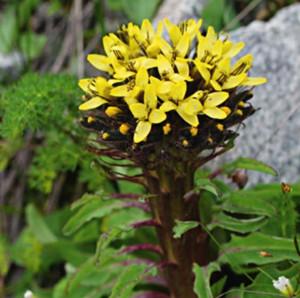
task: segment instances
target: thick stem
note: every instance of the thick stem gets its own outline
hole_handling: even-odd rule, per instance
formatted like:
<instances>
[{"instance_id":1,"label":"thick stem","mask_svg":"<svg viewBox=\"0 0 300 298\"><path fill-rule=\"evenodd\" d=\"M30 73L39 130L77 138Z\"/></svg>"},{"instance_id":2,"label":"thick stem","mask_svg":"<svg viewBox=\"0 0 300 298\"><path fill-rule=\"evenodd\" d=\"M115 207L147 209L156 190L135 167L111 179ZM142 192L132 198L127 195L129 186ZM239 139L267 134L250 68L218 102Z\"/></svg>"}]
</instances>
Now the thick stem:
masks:
<instances>
[{"instance_id":1,"label":"thick stem","mask_svg":"<svg viewBox=\"0 0 300 298\"><path fill-rule=\"evenodd\" d=\"M150 199L150 204L154 220L162 224L156 228L159 240L163 253L163 263L167 265L163 269L164 274L169 286L172 298L195 298L196 296L193 290L193 284L194 278L192 270L193 263L204 265L208 263L207 236L201 227L195 228L187 232L179 239L173 239L173 228L175 224L175 220L187 221L189 220L200 221L198 206L198 197L194 196L187 201L184 200L184 195L193 189L193 171L186 165L181 165L181 174L172 169L161 168L147 175L148 185L149 191L156 196Z\"/></svg>"}]
</instances>

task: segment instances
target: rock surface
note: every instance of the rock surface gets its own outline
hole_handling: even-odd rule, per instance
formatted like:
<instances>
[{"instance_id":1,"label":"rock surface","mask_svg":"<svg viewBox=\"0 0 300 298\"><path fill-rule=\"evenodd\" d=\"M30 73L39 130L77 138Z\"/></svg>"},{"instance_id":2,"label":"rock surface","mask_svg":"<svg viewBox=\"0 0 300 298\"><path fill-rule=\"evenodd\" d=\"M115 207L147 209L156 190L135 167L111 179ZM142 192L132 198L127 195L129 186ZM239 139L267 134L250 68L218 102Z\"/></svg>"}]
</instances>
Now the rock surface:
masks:
<instances>
[{"instance_id":1,"label":"rock surface","mask_svg":"<svg viewBox=\"0 0 300 298\"><path fill-rule=\"evenodd\" d=\"M172 22L177 23L178 23L188 18L195 17L196 14L200 13L204 6L206 2L206 0L164 0L164 1L160 7L155 19L156 21L161 20L164 18L169 18Z\"/></svg>"},{"instance_id":2,"label":"rock surface","mask_svg":"<svg viewBox=\"0 0 300 298\"><path fill-rule=\"evenodd\" d=\"M231 39L244 41L246 45L242 55L248 52L254 55L254 65L251 72L251 76L264 76L268 78L268 83L257 87L254 92L255 96L252 100L253 106L262 108L246 121L246 127L241 130L234 149L220 159L228 161L240 156L256 158L267 163L275 168L279 173L279 177L273 178L268 175L250 174L250 182L254 183L260 181L280 181L291 182L300 181L300 3L283 9L267 23L256 21L231 33Z\"/></svg>"},{"instance_id":3,"label":"rock surface","mask_svg":"<svg viewBox=\"0 0 300 298\"><path fill-rule=\"evenodd\" d=\"M0 53L0 83L9 82L15 80L19 77L21 73L24 68L24 59L20 53L16 52L11 52L13 53L6 54Z\"/></svg>"}]
</instances>

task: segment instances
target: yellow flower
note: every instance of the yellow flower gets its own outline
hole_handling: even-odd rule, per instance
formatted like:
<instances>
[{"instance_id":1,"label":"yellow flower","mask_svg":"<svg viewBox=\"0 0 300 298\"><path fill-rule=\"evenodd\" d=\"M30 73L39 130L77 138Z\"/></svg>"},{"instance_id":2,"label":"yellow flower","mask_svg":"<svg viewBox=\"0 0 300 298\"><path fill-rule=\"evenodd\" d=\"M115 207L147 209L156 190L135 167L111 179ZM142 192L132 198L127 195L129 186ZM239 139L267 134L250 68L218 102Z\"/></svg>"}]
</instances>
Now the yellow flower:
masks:
<instances>
[{"instance_id":1,"label":"yellow flower","mask_svg":"<svg viewBox=\"0 0 300 298\"><path fill-rule=\"evenodd\" d=\"M86 119L93 116L94 121L89 121L87 127L93 127L106 137L101 139L109 142L116 138L120 141L136 143L147 142L161 138L172 139L174 144L183 144L183 139L186 149L197 145L197 141L205 140L205 144L216 144L216 139L224 141L232 135L228 128L250 116L255 111L248 101L250 97L250 87L265 83L265 78L253 78L248 75L254 58L249 54L242 57L232 64L232 60L245 46L243 42L234 43L227 38L220 38L212 27L208 27L206 35L199 32L203 20L196 21L191 19L177 25L166 19L154 28L149 20L143 20L141 27L132 23L122 26L115 34L111 33L103 37L104 54L90 54L87 58L92 65L99 70L106 73L105 77L87 78L79 81L79 85L86 94L84 103L80 105L80 111L91 110ZM194 141L187 140L185 135L181 135L185 130ZM200 122L204 126L204 130L198 128ZM218 136L214 136L217 126L223 129L217 129ZM105 104L105 109L97 109ZM170 36L165 38L165 32ZM153 131L153 138L149 137Z\"/></svg>"},{"instance_id":2,"label":"yellow flower","mask_svg":"<svg viewBox=\"0 0 300 298\"><path fill-rule=\"evenodd\" d=\"M145 140L149 134L151 130L152 124L157 124L163 122L167 117L166 113L160 109L157 108L158 99L155 92L155 88L153 84L148 84L145 88L144 95L144 99L143 103L139 102L133 103L129 105L129 108L134 117L134 118L138 120L134 135L134 143L138 143Z\"/></svg>"},{"instance_id":3,"label":"yellow flower","mask_svg":"<svg viewBox=\"0 0 300 298\"><path fill-rule=\"evenodd\" d=\"M109 95L111 87L107 81L107 80L101 77L98 77L94 79L82 79L79 81L79 85L81 89L91 96L91 98L87 101L80 105L79 108L81 110L88 110L97 108L104 104L108 103L109 98L110 100L110 95Z\"/></svg>"}]
</instances>

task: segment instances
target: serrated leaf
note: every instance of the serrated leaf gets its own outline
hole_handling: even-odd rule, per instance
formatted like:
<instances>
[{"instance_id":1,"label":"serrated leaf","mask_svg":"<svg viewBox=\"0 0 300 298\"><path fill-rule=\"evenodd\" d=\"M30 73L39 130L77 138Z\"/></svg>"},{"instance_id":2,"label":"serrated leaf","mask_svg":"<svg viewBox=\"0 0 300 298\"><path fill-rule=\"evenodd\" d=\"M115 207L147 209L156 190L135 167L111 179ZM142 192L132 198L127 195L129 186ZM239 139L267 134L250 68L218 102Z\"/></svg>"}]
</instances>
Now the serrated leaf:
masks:
<instances>
[{"instance_id":1,"label":"serrated leaf","mask_svg":"<svg viewBox=\"0 0 300 298\"><path fill-rule=\"evenodd\" d=\"M57 238L56 237L48 227L46 223L41 215L35 207L35 206L31 204L26 207L26 219L29 226L34 235L35 235L40 242L44 244L56 242Z\"/></svg>"},{"instance_id":2,"label":"serrated leaf","mask_svg":"<svg viewBox=\"0 0 300 298\"><path fill-rule=\"evenodd\" d=\"M183 234L192 229L197 227L201 223L194 221L181 221L177 220L175 221L176 225L173 228L173 233L174 233L173 237L176 239L181 237Z\"/></svg>"},{"instance_id":3,"label":"serrated leaf","mask_svg":"<svg viewBox=\"0 0 300 298\"><path fill-rule=\"evenodd\" d=\"M99 198L93 198L80 208L70 219L66 224L63 229L64 235L69 235L73 233L79 229L82 225L94 219L99 219L110 213L115 210L123 207L122 203L118 200L102 200Z\"/></svg>"},{"instance_id":4,"label":"serrated leaf","mask_svg":"<svg viewBox=\"0 0 300 298\"><path fill-rule=\"evenodd\" d=\"M228 163L222 166L222 168L224 172L229 174L233 172L234 170L238 169L242 169L251 170L263 173L269 174L273 176L277 176L277 173L275 169L268 165L262 162L252 158L245 158L241 157L230 163Z\"/></svg>"},{"instance_id":5,"label":"serrated leaf","mask_svg":"<svg viewBox=\"0 0 300 298\"><path fill-rule=\"evenodd\" d=\"M210 284L210 278L213 272L220 271L220 267L218 263L214 262L213 262L208 265L209 266L203 267L199 266L198 264L194 264L193 269L194 275L195 273L194 291L197 295L197 297L202 298L213 298L213 296Z\"/></svg>"}]
</instances>

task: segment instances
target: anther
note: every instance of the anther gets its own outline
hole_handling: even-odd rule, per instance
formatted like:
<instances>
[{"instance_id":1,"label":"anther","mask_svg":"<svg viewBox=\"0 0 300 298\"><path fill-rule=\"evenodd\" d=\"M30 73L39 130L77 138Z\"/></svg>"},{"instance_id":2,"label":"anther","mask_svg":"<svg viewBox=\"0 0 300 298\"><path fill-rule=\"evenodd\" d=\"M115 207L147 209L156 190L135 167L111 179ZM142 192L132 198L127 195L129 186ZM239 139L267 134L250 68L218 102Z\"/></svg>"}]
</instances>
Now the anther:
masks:
<instances>
[{"instance_id":1,"label":"anther","mask_svg":"<svg viewBox=\"0 0 300 298\"><path fill-rule=\"evenodd\" d=\"M122 112L119 108L114 106L112 106L108 107L105 111L105 114L110 117L114 117L120 113L121 112Z\"/></svg>"},{"instance_id":2,"label":"anther","mask_svg":"<svg viewBox=\"0 0 300 298\"><path fill-rule=\"evenodd\" d=\"M94 122L95 122L95 118L93 116L89 116L87 119L87 122L90 124Z\"/></svg>"},{"instance_id":3,"label":"anther","mask_svg":"<svg viewBox=\"0 0 300 298\"><path fill-rule=\"evenodd\" d=\"M189 146L189 142L185 139L182 141L182 145L185 147Z\"/></svg>"},{"instance_id":4,"label":"anther","mask_svg":"<svg viewBox=\"0 0 300 298\"><path fill-rule=\"evenodd\" d=\"M220 123L219 122L216 126L216 128L220 131L224 131L224 125Z\"/></svg>"},{"instance_id":5,"label":"anther","mask_svg":"<svg viewBox=\"0 0 300 298\"><path fill-rule=\"evenodd\" d=\"M109 138L110 136L110 134L106 132L102 133L102 139L105 140Z\"/></svg>"},{"instance_id":6,"label":"anther","mask_svg":"<svg viewBox=\"0 0 300 298\"><path fill-rule=\"evenodd\" d=\"M120 125L119 130L121 134L126 135L128 132L130 128L130 126L126 123L124 123Z\"/></svg>"},{"instance_id":7,"label":"anther","mask_svg":"<svg viewBox=\"0 0 300 298\"><path fill-rule=\"evenodd\" d=\"M171 124L169 123L167 123L162 127L164 135L168 135L171 131Z\"/></svg>"},{"instance_id":8,"label":"anther","mask_svg":"<svg viewBox=\"0 0 300 298\"><path fill-rule=\"evenodd\" d=\"M190 132L193 137L197 135L198 133L198 128L196 127L191 127L190 130Z\"/></svg>"}]
</instances>

